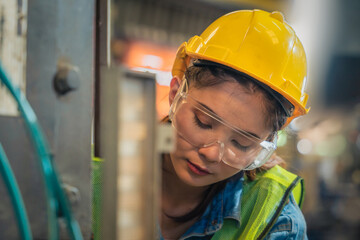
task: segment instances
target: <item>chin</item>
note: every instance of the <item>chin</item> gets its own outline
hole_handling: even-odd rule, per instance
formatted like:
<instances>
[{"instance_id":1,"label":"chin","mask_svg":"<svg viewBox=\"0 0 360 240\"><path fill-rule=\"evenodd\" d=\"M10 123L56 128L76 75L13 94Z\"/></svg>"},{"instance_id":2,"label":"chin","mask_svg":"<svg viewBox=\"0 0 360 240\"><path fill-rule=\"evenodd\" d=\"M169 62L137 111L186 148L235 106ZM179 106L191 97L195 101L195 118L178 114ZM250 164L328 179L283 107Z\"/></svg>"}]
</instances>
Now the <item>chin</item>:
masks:
<instances>
[{"instance_id":1,"label":"chin","mask_svg":"<svg viewBox=\"0 0 360 240\"><path fill-rule=\"evenodd\" d=\"M190 174L177 173L177 175L182 181L183 182L188 185L194 187L203 187L208 186L216 182L217 181L209 179L209 177L194 177Z\"/></svg>"}]
</instances>

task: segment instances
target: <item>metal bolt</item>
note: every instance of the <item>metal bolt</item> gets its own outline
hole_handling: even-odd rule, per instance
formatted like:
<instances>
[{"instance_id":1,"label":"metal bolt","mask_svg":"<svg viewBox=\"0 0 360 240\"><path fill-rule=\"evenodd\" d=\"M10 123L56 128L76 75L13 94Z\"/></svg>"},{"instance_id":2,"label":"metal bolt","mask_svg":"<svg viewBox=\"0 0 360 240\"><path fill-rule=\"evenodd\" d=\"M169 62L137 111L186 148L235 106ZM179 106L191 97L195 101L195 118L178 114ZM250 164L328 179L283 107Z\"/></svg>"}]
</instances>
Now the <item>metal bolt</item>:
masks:
<instances>
[{"instance_id":1,"label":"metal bolt","mask_svg":"<svg viewBox=\"0 0 360 240\"><path fill-rule=\"evenodd\" d=\"M75 204L79 203L81 199L80 193L79 189L75 187L65 183L63 183L62 186L70 202L70 203Z\"/></svg>"},{"instance_id":2,"label":"metal bolt","mask_svg":"<svg viewBox=\"0 0 360 240\"><path fill-rule=\"evenodd\" d=\"M53 85L56 92L60 95L64 95L70 91L72 91L78 89L80 84L78 73L73 69L72 69L63 68L58 70L54 78Z\"/></svg>"}]
</instances>

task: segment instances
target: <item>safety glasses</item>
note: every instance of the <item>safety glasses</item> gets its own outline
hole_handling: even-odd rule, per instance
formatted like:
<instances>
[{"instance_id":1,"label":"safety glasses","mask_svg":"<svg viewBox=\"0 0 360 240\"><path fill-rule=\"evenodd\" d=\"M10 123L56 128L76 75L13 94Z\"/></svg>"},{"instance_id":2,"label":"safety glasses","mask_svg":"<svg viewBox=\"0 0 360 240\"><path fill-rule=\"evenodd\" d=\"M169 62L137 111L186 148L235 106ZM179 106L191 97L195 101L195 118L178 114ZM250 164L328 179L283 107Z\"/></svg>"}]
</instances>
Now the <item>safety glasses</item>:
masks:
<instances>
[{"instance_id":1,"label":"safety glasses","mask_svg":"<svg viewBox=\"0 0 360 240\"><path fill-rule=\"evenodd\" d=\"M245 131L235 127L218 116L210 110L203 104L187 93L187 84L184 79L170 109L169 116L173 126L176 130L179 136L196 148L205 148L214 147L217 149L218 159L228 165L237 169L246 170L251 170L259 167L267 161L276 149L277 134L270 143L270 141L262 140Z\"/></svg>"}]
</instances>

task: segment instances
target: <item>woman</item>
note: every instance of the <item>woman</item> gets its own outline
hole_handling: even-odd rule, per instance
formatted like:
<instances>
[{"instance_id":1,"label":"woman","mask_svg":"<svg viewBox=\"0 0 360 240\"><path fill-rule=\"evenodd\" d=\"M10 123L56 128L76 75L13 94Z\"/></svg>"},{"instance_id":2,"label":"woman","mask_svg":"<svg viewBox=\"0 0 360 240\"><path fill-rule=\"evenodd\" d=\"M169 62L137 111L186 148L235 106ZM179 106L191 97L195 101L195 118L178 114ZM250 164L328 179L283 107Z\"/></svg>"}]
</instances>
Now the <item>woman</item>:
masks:
<instances>
[{"instance_id":1,"label":"woman","mask_svg":"<svg viewBox=\"0 0 360 240\"><path fill-rule=\"evenodd\" d=\"M306 224L300 209L302 195L300 187L300 178L277 166L278 160L266 163L276 148L277 132L288 124L293 118L307 113L306 104L307 96L304 92L306 77L306 62L304 50L298 38L279 12L270 13L259 10L237 11L223 16L210 25L200 36L196 36L180 46L173 68L173 78L170 85L169 99L171 106L169 117L164 120L171 122L176 131L176 149L173 153L163 156L163 179L160 228L162 239L306 239Z\"/></svg>"}]
</instances>

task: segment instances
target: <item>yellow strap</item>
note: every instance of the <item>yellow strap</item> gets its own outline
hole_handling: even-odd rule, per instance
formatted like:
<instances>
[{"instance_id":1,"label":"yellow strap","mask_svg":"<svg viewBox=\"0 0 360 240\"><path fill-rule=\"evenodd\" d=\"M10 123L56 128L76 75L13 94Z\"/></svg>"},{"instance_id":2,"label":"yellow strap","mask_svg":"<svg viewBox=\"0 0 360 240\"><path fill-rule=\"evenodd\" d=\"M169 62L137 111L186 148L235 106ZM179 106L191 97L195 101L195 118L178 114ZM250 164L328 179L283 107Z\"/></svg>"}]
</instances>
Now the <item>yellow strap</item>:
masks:
<instances>
[{"instance_id":1,"label":"yellow strap","mask_svg":"<svg viewBox=\"0 0 360 240\"><path fill-rule=\"evenodd\" d=\"M275 166L270 170L266 172L265 173L263 176L264 177L274 180L284 186L289 186L289 184L293 182L297 176L294 174L285 170L279 166Z\"/></svg>"},{"instance_id":2,"label":"yellow strap","mask_svg":"<svg viewBox=\"0 0 360 240\"><path fill-rule=\"evenodd\" d=\"M280 183L284 186L286 186L291 182L297 177L296 175L290 172L286 171L280 167L279 166L275 166L272 170L265 173L264 176L265 177L272 179ZM295 187L292 191L294 197L296 202L300 208L302 207L303 197L304 190L303 187L302 181L300 181Z\"/></svg>"}]
</instances>

